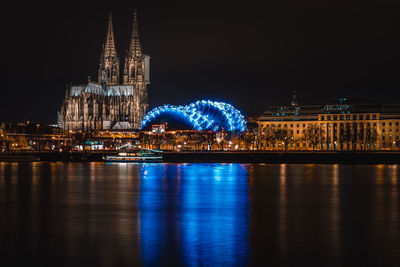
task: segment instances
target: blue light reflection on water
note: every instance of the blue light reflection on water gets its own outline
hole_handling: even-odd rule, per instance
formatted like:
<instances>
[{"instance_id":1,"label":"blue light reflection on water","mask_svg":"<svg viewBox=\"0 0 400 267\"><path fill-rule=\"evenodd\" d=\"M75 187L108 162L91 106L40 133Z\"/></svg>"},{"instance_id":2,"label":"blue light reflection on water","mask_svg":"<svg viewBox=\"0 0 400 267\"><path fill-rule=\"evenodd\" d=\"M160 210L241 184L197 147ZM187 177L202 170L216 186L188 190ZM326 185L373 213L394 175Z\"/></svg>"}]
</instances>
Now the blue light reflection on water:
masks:
<instances>
[{"instance_id":1,"label":"blue light reflection on water","mask_svg":"<svg viewBox=\"0 0 400 267\"><path fill-rule=\"evenodd\" d=\"M162 262L189 265L220 265L243 264L247 263L248 245L247 241L248 235L248 165L234 164L146 164L141 166L140 195L139 203L140 223L140 238L142 259L145 264L158 264Z\"/></svg>"}]
</instances>

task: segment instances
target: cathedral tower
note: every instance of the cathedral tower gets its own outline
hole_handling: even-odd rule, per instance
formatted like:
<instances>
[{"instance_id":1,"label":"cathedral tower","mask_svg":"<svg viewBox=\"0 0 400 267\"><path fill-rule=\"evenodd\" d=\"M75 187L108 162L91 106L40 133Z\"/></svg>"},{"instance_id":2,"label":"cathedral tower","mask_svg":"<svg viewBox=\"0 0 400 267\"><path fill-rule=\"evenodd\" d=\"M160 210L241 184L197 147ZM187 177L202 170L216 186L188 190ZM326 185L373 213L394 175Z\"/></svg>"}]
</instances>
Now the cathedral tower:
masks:
<instances>
[{"instance_id":1,"label":"cathedral tower","mask_svg":"<svg viewBox=\"0 0 400 267\"><path fill-rule=\"evenodd\" d=\"M146 85L149 84L149 69L150 57L142 53L138 30L137 14L135 10L133 18L133 26L131 40L130 45L125 58L123 76L123 84L127 85L132 84L142 83Z\"/></svg>"},{"instance_id":2,"label":"cathedral tower","mask_svg":"<svg viewBox=\"0 0 400 267\"><path fill-rule=\"evenodd\" d=\"M149 74L150 56L143 54L139 38L137 18L136 10L133 15L133 26L131 40L129 48L125 57L123 76L123 85L130 85L134 87L134 92L135 100L137 104L137 110L133 119L135 128L140 128L140 122L148 111L148 89L147 87L150 82L149 79Z\"/></svg>"},{"instance_id":3,"label":"cathedral tower","mask_svg":"<svg viewBox=\"0 0 400 267\"><path fill-rule=\"evenodd\" d=\"M119 83L120 73L119 66L120 68L119 59L116 50L113 30L112 21L112 17L110 13L109 17L109 21L105 44L103 46L103 50L101 56L99 69L98 76L98 81L100 84L111 85L115 85Z\"/></svg>"}]
</instances>

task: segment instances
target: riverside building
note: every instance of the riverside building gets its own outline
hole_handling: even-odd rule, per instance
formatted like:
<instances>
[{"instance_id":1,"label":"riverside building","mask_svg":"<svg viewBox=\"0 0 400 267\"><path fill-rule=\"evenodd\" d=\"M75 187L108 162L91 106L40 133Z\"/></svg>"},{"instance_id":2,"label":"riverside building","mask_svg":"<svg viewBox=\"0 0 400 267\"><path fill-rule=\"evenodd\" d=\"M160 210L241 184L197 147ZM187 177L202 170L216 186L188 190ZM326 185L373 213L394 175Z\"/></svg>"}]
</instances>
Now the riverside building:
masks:
<instances>
[{"instance_id":1,"label":"riverside building","mask_svg":"<svg viewBox=\"0 0 400 267\"><path fill-rule=\"evenodd\" d=\"M109 20L106 39L100 59L97 82L89 80L87 84L79 85L68 85L65 94L65 100L58 115L57 121L60 128L67 130L89 131L93 130L124 129L138 129L142 120L148 109L148 91L147 87L150 83L149 76L149 71L150 57L144 54L140 45L136 12L134 12L133 27L130 45L126 54L121 79L120 63L115 44L111 14Z\"/></svg>"},{"instance_id":2,"label":"riverside building","mask_svg":"<svg viewBox=\"0 0 400 267\"><path fill-rule=\"evenodd\" d=\"M400 150L400 104L378 104L370 100L362 100L343 98L339 98L333 99L324 105L299 105L294 97L291 105L285 106L274 106L268 107L266 111L256 119L258 127L258 149L267 150L389 150Z\"/></svg>"}]
</instances>

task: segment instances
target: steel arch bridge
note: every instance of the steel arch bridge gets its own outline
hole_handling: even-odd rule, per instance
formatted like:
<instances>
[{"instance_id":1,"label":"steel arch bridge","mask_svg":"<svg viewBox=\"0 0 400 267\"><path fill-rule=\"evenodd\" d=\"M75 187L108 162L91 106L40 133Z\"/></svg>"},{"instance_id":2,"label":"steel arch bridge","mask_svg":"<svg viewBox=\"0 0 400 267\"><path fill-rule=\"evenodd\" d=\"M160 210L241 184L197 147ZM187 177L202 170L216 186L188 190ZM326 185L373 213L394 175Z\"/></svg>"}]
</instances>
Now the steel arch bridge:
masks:
<instances>
[{"instance_id":1,"label":"steel arch bridge","mask_svg":"<svg viewBox=\"0 0 400 267\"><path fill-rule=\"evenodd\" d=\"M247 124L245 118L238 109L227 103L207 100L200 100L190 104L177 106L175 105L165 105L159 106L153 109L146 114L141 123L141 130L162 114L177 113L181 115L189 121L193 129L202 131L207 130L217 131L223 128L224 129L233 132L237 131L241 132L246 130Z\"/></svg>"}]
</instances>

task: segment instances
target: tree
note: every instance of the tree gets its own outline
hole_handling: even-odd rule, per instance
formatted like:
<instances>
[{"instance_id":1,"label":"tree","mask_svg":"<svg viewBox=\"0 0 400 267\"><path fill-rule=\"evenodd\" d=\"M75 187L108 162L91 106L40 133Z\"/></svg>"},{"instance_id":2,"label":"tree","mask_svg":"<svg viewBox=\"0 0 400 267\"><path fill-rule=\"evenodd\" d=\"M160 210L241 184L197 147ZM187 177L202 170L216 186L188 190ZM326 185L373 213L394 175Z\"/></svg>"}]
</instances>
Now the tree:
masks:
<instances>
[{"instance_id":1,"label":"tree","mask_svg":"<svg viewBox=\"0 0 400 267\"><path fill-rule=\"evenodd\" d=\"M365 142L369 148L370 149L374 148L377 140L377 131L376 127L372 128L370 124L371 123L367 123L365 134Z\"/></svg>"},{"instance_id":2,"label":"tree","mask_svg":"<svg viewBox=\"0 0 400 267\"><path fill-rule=\"evenodd\" d=\"M348 150L350 149L350 145L352 141L352 136L351 125L348 123L346 123L344 128L343 133L341 136L343 143L347 144L346 145L346 149Z\"/></svg>"},{"instance_id":3,"label":"tree","mask_svg":"<svg viewBox=\"0 0 400 267\"><path fill-rule=\"evenodd\" d=\"M358 128L356 123L353 123L350 137L351 142L352 146L353 151L354 150L357 150L357 136Z\"/></svg>"},{"instance_id":4,"label":"tree","mask_svg":"<svg viewBox=\"0 0 400 267\"><path fill-rule=\"evenodd\" d=\"M258 150L258 146L260 142L260 138L259 134L260 132L257 125L249 125L248 129L244 135L243 137L246 149L248 150L257 148Z\"/></svg>"},{"instance_id":5,"label":"tree","mask_svg":"<svg viewBox=\"0 0 400 267\"><path fill-rule=\"evenodd\" d=\"M316 124L309 124L304 134L304 140L310 144L312 145L313 150L315 150L316 146L317 146L322 143L323 138L322 137L322 129Z\"/></svg>"},{"instance_id":6,"label":"tree","mask_svg":"<svg viewBox=\"0 0 400 267\"><path fill-rule=\"evenodd\" d=\"M287 145L289 142L289 141L293 140L293 136L290 131L286 129L278 128L279 129L275 129L275 134L274 132L275 138L275 139L278 143L278 147L279 145L279 144L283 143L283 149L285 149L286 151Z\"/></svg>"},{"instance_id":7,"label":"tree","mask_svg":"<svg viewBox=\"0 0 400 267\"><path fill-rule=\"evenodd\" d=\"M360 148L364 150L365 150L365 146L366 140L364 133L364 126L361 122L358 127L357 134L356 132L357 139L357 143L361 144L360 145Z\"/></svg>"},{"instance_id":8,"label":"tree","mask_svg":"<svg viewBox=\"0 0 400 267\"><path fill-rule=\"evenodd\" d=\"M275 132L272 127L262 127L260 133L260 137L259 142L262 148L266 149L266 147L270 147L271 147L274 142L275 144ZM268 143L268 146L267 145Z\"/></svg>"}]
</instances>

